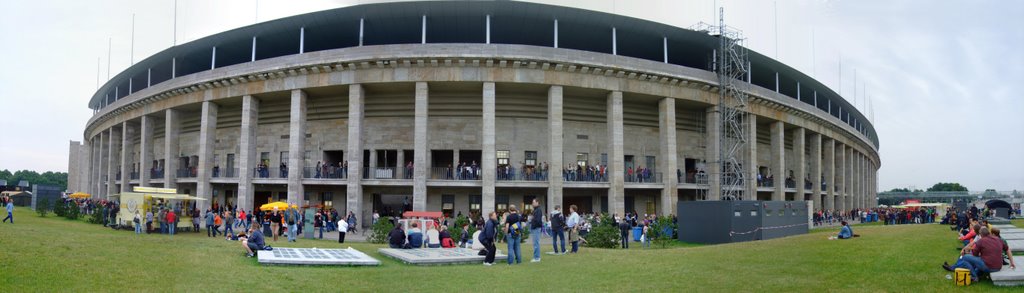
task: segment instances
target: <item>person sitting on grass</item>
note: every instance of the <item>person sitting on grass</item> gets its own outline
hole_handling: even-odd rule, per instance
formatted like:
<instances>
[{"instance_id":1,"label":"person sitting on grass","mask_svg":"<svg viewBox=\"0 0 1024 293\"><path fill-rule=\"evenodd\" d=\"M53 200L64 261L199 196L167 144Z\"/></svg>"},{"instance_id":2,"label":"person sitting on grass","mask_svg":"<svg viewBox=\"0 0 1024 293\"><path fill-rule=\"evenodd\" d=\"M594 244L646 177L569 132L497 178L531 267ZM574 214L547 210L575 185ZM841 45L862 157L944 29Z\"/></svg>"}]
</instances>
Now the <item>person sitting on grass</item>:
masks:
<instances>
[{"instance_id":1,"label":"person sitting on grass","mask_svg":"<svg viewBox=\"0 0 1024 293\"><path fill-rule=\"evenodd\" d=\"M406 236L403 230L401 225L395 225L394 229L392 229L388 236L389 242L389 247L392 248L400 249L404 247L406 240Z\"/></svg>"},{"instance_id":2,"label":"person sitting on grass","mask_svg":"<svg viewBox=\"0 0 1024 293\"><path fill-rule=\"evenodd\" d=\"M964 251L969 248L972 252L971 254L962 254L954 266L950 267L947 262L943 264L943 268L948 271L954 271L955 268L965 268L970 270L972 282L977 282L980 274L1000 271L1003 264L1003 252L1009 252L1009 247L1002 242L1000 238L993 235L987 227L981 227L978 231L979 239L971 243ZM1011 270L1016 268L1016 267L1011 253L1009 261Z\"/></svg>"},{"instance_id":3,"label":"person sitting on grass","mask_svg":"<svg viewBox=\"0 0 1024 293\"><path fill-rule=\"evenodd\" d=\"M842 221L841 223L842 227L838 235L837 234L838 239L849 239L855 237L859 237L860 235L852 233L852 229L846 221Z\"/></svg>"},{"instance_id":4,"label":"person sitting on grass","mask_svg":"<svg viewBox=\"0 0 1024 293\"><path fill-rule=\"evenodd\" d=\"M265 249L265 244L263 234L259 226L260 225L253 225L249 230L250 237L244 238L239 238L242 242L243 247L245 247L247 252L247 257L253 257L256 251L263 250Z\"/></svg>"}]
</instances>

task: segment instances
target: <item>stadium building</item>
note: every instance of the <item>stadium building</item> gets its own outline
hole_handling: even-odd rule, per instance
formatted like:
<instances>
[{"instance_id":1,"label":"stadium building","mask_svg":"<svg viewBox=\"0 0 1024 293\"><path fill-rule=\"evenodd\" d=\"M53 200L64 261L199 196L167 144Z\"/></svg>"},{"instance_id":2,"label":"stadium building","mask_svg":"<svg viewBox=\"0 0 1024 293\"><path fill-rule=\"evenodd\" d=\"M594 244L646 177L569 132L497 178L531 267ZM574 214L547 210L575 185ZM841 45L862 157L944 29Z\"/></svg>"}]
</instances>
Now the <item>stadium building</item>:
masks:
<instances>
[{"instance_id":1,"label":"stadium building","mask_svg":"<svg viewBox=\"0 0 1024 293\"><path fill-rule=\"evenodd\" d=\"M199 203L201 210L214 202L249 209L271 201L330 206L342 212L353 211L366 223L373 211L422 210L465 214L503 209L539 198L547 207L575 205L583 212L673 214L677 201L723 200L722 188L712 186L721 169L719 86L711 61L719 45L718 36L629 17L566 7L507 1L473 2L415 2L360 5L299 15L239 28L168 48L127 68L102 85L87 103L94 113L85 128L83 142L71 141L69 189L104 197L142 186L163 187L210 199ZM812 201L816 209L851 209L875 204L876 172L880 165L878 136L866 117L823 83L764 55L749 50L749 73L743 83L749 96L744 126L749 136L743 150L747 180L732 188L743 188L743 199Z\"/></svg>"}]
</instances>

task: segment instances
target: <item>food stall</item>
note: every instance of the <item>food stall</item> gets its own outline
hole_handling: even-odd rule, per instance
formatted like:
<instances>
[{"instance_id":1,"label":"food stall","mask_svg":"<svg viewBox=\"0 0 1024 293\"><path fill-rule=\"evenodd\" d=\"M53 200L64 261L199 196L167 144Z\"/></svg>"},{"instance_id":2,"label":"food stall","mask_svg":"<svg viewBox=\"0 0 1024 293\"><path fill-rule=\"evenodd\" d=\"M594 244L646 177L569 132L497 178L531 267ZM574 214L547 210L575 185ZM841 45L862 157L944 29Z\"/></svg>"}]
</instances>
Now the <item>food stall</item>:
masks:
<instances>
[{"instance_id":1,"label":"food stall","mask_svg":"<svg viewBox=\"0 0 1024 293\"><path fill-rule=\"evenodd\" d=\"M165 208L173 209L179 218L177 228L192 228L191 216L193 203L206 199L191 196L187 194L178 194L176 189L170 188L134 187L132 192L125 192L112 196L117 198L120 206L120 210L117 217L117 222L123 226L133 226L132 221L137 210L144 224L146 212L152 211L154 214L158 212L160 208Z\"/></svg>"}]
</instances>

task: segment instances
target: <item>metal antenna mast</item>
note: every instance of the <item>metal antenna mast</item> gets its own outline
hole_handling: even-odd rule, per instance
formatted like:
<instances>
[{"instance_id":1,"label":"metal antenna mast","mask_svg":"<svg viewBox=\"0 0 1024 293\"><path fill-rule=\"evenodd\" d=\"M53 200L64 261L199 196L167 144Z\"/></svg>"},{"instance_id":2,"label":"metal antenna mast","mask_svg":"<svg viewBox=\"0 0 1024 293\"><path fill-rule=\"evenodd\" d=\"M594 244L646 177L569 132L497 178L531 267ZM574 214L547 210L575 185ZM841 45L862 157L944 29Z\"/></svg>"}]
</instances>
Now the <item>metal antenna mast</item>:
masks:
<instances>
[{"instance_id":1,"label":"metal antenna mast","mask_svg":"<svg viewBox=\"0 0 1024 293\"><path fill-rule=\"evenodd\" d=\"M742 151L748 142L749 135L744 123L750 123L746 112L748 100L747 92L749 84L744 82L748 76L750 62L748 57L747 50L743 45L744 39L742 35L742 31L726 26L724 19L724 8L720 8L719 15L719 24L715 26L704 23L699 23L696 30L706 32L719 38L719 47L714 54L712 67L717 76L719 84L719 100L718 107L721 114L721 118L718 136L718 141L709 141L709 143L718 143L720 147L719 152L719 161L721 170L710 170L712 176L720 176L721 194L721 200L733 200L756 199L756 195L743 196L744 164L755 158L745 158Z\"/></svg>"}]
</instances>

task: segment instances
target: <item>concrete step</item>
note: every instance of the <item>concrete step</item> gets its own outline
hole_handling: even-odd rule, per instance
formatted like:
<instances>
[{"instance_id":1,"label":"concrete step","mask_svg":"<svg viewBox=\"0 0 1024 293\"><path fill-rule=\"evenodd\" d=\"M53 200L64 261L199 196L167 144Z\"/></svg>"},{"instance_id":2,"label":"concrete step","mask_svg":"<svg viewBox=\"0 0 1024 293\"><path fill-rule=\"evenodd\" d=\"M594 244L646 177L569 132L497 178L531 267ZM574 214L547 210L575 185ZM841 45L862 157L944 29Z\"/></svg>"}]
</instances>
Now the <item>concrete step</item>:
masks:
<instances>
[{"instance_id":1,"label":"concrete step","mask_svg":"<svg viewBox=\"0 0 1024 293\"><path fill-rule=\"evenodd\" d=\"M1009 265L1003 266L1002 270L998 272L994 272L990 274L991 279L996 286L1024 286L1024 269L1018 268L1014 270L1009 269Z\"/></svg>"}]
</instances>

